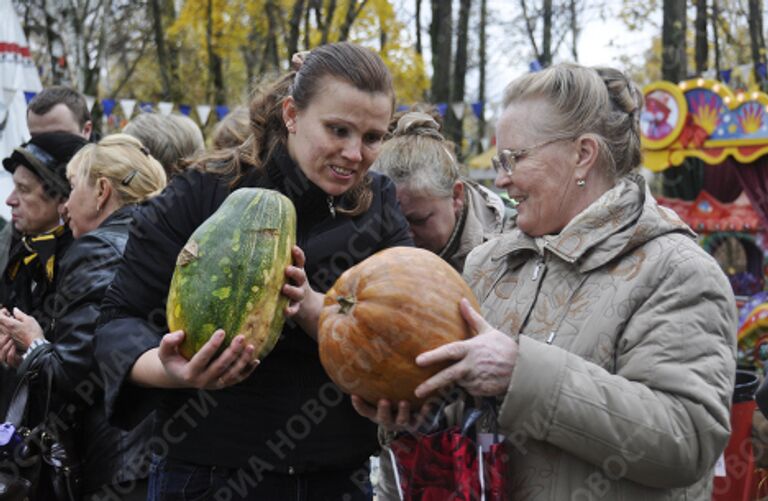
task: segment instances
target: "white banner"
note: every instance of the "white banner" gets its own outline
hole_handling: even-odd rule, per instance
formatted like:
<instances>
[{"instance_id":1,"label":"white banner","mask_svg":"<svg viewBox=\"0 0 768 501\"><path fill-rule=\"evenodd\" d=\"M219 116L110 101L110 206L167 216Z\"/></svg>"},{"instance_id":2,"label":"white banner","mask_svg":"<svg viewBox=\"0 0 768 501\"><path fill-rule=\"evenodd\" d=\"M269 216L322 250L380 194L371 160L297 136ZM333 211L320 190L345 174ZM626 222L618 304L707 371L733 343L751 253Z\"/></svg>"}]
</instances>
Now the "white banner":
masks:
<instances>
[{"instance_id":1,"label":"white banner","mask_svg":"<svg viewBox=\"0 0 768 501\"><path fill-rule=\"evenodd\" d=\"M455 116L460 120L462 120L465 112L465 103L463 102L456 102L452 104L452 109L454 113Z\"/></svg>"},{"instance_id":2,"label":"white banner","mask_svg":"<svg viewBox=\"0 0 768 501\"><path fill-rule=\"evenodd\" d=\"M129 120L132 116L136 103L136 99L121 99L119 102L125 118Z\"/></svg>"},{"instance_id":3,"label":"white banner","mask_svg":"<svg viewBox=\"0 0 768 501\"><path fill-rule=\"evenodd\" d=\"M197 105L196 108L198 116L200 120L200 125L206 125L211 109L211 105Z\"/></svg>"},{"instance_id":4,"label":"white banner","mask_svg":"<svg viewBox=\"0 0 768 501\"><path fill-rule=\"evenodd\" d=\"M163 116L168 116L172 111L174 104L171 102L162 102L162 101L158 103L158 107L160 112Z\"/></svg>"},{"instance_id":5,"label":"white banner","mask_svg":"<svg viewBox=\"0 0 768 501\"><path fill-rule=\"evenodd\" d=\"M95 96L85 95L86 105L87 103L87 108L89 112L92 111L93 107L95 103Z\"/></svg>"}]
</instances>

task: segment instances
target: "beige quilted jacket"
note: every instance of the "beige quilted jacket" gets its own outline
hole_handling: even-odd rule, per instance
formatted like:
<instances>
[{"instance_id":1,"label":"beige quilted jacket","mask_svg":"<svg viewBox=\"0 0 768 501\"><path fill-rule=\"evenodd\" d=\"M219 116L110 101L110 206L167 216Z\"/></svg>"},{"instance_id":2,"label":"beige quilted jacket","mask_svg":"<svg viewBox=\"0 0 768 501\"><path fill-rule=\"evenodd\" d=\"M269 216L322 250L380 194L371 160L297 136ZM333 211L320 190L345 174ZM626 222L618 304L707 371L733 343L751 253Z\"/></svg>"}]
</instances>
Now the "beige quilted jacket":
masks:
<instances>
[{"instance_id":1,"label":"beige quilted jacket","mask_svg":"<svg viewBox=\"0 0 768 501\"><path fill-rule=\"evenodd\" d=\"M657 205L639 176L630 176L588 208L557 236L534 240L516 229L475 249L466 260L465 277L481 302L483 315L493 326L519 339L519 356L506 395L500 395L499 424L506 436L511 460L509 464L510 499L517 501L611 500L710 500L713 465L727 443L730 430L729 409L735 370L736 308L729 284L715 261L697 245L690 230L674 213ZM383 498L393 498L385 485ZM385 478L391 465L382 464Z\"/></svg>"}]
</instances>

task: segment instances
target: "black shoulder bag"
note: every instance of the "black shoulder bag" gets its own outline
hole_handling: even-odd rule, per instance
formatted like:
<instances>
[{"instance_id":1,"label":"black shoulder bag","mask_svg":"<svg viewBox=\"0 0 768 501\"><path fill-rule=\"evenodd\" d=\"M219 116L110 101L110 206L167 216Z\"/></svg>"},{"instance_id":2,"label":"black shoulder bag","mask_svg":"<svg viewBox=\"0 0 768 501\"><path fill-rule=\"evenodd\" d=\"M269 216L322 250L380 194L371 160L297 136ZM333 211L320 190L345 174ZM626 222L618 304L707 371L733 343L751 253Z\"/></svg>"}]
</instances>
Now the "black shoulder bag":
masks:
<instances>
[{"instance_id":1,"label":"black shoulder bag","mask_svg":"<svg viewBox=\"0 0 768 501\"><path fill-rule=\"evenodd\" d=\"M61 422L49 409L53 381L51 372L47 371L43 419L40 423L26 425L30 385L38 376L38 372L33 370L24 370L32 365L32 360L25 360L20 369L22 376L17 386L4 423L0 424L0 501L76 501L79 497L79 464L72 455L73 447L64 447L62 440L66 434ZM35 358L42 353L50 350L49 345L37 349L28 359Z\"/></svg>"}]
</instances>

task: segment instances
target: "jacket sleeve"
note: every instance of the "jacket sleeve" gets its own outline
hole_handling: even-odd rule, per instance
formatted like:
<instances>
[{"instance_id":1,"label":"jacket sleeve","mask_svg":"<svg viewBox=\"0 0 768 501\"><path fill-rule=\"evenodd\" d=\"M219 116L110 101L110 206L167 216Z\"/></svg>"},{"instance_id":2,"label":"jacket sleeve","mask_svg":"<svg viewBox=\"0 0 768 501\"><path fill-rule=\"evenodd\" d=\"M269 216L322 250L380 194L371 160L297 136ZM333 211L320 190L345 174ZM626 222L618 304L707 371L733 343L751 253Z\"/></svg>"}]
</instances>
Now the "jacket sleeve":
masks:
<instances>
[{"instance_id":1,"label":"jacket sleeve","mask_svg":"<svg viewBox=\"0 0 768 501\"><path fill-rule=\"evenodd\" d=\"M151 200L138 211L126 247L124 258L102 303L102 311L96 336L96 357L103 380L107 415L115 426L130 428L137 424L152 411L157 390L142 388L127 381L133 365L141 354L159 345L160 338L167 332L165 302L177 255L195 229L205 220L215 199L217 181L210 176L196 171L190 171L174 178L161 195Z\"/></svg>"},{"instance_id":2,"label":"jacket sleeve","mask_svg":"<svg viewBox=\"0 0 768 501\"><path fill-rule=\"evenodd\" d=\"M31 358L30 363L22 365L22 369L39 373L36 381L47 381L50 376L53 384L51 405L53 409L80 396L85 405L91 404L90 397L93 392L95 378L93 359L93 338L101 300L113 278L115 269L120 259L120 252L110 243L98 237L86 235L72 243L62 260L59 272L62 278L55 295L53 332L45 334L51 342L49 349Z\"/></svg>"},{"instance_id":3,"label":"jacket sleeve","mask_svg":"<svg viewBox=\"0 0 768 501\"><path fill-rule=\"evenodd\" d=\"M726 445L730 431L729 410L735 372L736 309L730 287L715 261L700 256L669 265L655 286L635 292L645 298L627 321L615 347L615 373L555 346L536 341L524 335L519 336L519 354L509 387L501 405L500 424L513 446L524 452L528 438L546 442L607 471L650 487L669 488L689 485L709 474L717 458Z\"/></svg>"}]
</instances>

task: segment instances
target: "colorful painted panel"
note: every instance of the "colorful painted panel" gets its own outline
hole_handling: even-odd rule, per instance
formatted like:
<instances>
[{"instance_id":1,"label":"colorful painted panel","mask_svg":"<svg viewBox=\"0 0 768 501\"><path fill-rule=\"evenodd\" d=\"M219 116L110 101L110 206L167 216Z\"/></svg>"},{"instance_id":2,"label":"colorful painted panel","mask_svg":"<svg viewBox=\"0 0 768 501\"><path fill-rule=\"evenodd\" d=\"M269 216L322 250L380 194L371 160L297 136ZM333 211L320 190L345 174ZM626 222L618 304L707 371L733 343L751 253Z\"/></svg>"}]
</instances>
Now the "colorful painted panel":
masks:
<instances>
[{"instance_id":1,"label":"colorful painted panel","mask_svg":"<svg viewBox=\"0 0 768 501\"><path fill-rule=\"evenodd\" d=\"M699 158L709 164L720 164L729 156L743 163L751 162L768 152L768 95L761 92L740 93L735 94L724 84L713 80L695 79L675 85L669 82L656 82L648 85L644 90L646 102L640 117L642 143L644 150L644 165L654 171L661 171L670 166L680 165L687 157Z\"/></svg>"}]
</instances>

